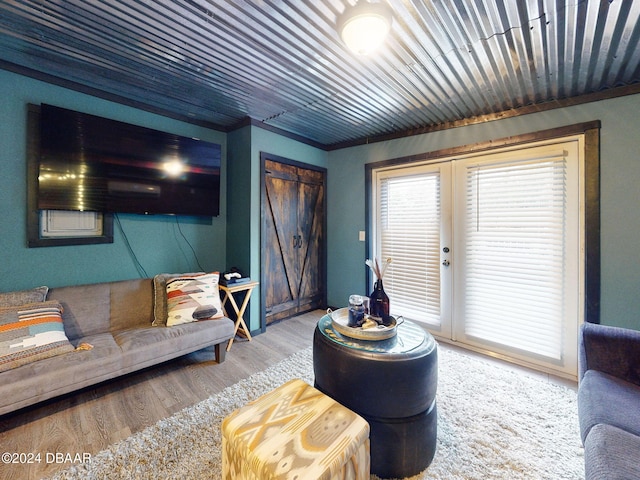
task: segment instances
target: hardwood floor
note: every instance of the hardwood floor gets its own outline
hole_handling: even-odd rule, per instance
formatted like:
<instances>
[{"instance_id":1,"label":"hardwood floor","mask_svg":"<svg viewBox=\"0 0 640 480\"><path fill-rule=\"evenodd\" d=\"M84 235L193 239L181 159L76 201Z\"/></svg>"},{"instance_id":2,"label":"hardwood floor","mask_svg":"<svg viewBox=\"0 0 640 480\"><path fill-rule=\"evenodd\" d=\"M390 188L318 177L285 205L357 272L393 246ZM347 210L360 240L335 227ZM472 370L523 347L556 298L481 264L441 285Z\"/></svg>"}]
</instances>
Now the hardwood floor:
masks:
<instances>
[{"instance_id":1,"label":"hardwood floor","mask_svg":"<svg viewBox=\"0 0 640 480\"><path fill-rule=\"evenodd\" d=\"M57 460L74 460L76 455L95 454L112 444L216 393L312 344L315 325L324 312L319 310L269 325L266 333L254 336L252 341L236 338L223 363L217 365L211 348L105 383L0 417L0 454L8 453L25 454L15 460L28 460L30 454L34 462L29 464L5 463L5 456L0 464L0 479L5 480L37 479L50 475L71 465ZM70 454L70 459L59 456Z\"/></svg>"},{"instance_id":2,"label":"hardwood floor","mask_svg":"<svg viewBox=\"0 0 640 480\"><path fill-rule=\"evenodd\" d=\"M266 333L254 336L251 342L239 337L235 339L231 350L222 364L216 364L212 347L124 377L0 417L0 454L7 453L40 455L40 462L25 464L0 462L0 480L40 479L72 465L56 462L56 454L71 455L71 461L77 455L89 454L94 455L110 445L219 392L256 372L261 371L300 350L312 345L315 325L325 311L318 310L268 325ZM515 369L531 375L539 375L547 381L577 389L577 382L558 378L523 367L511 365ZM455 346L440 343L439 348L453 349L505 365L503 361L465 350Z\"/></svg>"}]
</instances>

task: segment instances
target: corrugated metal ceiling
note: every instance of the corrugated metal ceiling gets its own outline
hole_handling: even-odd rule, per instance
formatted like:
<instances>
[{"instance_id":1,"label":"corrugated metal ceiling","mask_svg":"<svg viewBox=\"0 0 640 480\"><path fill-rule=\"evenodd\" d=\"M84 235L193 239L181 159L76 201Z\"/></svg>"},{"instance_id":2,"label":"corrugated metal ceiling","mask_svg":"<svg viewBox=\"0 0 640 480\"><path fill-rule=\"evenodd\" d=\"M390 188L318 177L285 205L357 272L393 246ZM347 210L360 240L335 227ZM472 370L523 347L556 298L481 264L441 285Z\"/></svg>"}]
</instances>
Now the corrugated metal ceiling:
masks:
<instances>
[{"instance_id":1,"label":"corrugated metal ceiling","mask_svg":"<svg viewBox=\"0 0 640 480\"><path fill-rule=\"evenodd\" d=\"M395 134L634 84L640 80L640 1L634 0L388 0L395 16L390 36L384 46L372 57L358 57L348 52L335 31L336 18L352 0L1 0L0 9L0 66L43 74L121 99L128 103L230 129L248 118L295 134L327 147L378 136Z\"/></svg>"}]
</instances>

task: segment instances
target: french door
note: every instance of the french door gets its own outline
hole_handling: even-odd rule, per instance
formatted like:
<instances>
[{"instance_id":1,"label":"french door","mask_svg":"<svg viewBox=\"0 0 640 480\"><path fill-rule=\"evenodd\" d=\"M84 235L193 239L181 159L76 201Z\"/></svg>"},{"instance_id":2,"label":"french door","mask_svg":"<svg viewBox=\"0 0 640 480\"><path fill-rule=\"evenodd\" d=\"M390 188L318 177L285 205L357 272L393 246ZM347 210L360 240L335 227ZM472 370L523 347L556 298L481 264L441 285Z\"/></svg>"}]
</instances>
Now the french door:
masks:
<instances>
[{"instance_id":1,"label":"french door","mask_svg":"<svg viewBox=\"0 0 640 480\"><path fill-rule=\"evenodd\" d=\"M463 157L441 159L437 162L380 168L372 172L373 254L380 258L392 258L383 281L394 313L424 324L435 336L568 376L575 376L577 367L577 330L583 316L584 237L582 182L584 139L578 136Z\"/></svg>"}]
</instances>

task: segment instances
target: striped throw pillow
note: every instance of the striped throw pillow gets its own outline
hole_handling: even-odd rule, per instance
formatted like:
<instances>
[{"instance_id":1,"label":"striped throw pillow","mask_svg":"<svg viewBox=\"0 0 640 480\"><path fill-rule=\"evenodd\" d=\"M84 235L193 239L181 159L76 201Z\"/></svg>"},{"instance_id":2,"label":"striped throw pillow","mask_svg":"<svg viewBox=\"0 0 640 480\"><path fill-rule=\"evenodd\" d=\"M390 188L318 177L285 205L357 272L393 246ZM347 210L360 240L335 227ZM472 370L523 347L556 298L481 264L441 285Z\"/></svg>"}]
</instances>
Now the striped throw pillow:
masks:
<instances>
[{"instance_id":1,"label":"striped throw pillow","mask_svg":"<svg viewBox=\"0 0 640 480\"><path fill-rule=\"evenodd\" d=\"M62 306L55 300L17 306L0 308L0 372L5 371L32 362L75 350L65 333L62 321Z\"/></svg>"}]
</instances>

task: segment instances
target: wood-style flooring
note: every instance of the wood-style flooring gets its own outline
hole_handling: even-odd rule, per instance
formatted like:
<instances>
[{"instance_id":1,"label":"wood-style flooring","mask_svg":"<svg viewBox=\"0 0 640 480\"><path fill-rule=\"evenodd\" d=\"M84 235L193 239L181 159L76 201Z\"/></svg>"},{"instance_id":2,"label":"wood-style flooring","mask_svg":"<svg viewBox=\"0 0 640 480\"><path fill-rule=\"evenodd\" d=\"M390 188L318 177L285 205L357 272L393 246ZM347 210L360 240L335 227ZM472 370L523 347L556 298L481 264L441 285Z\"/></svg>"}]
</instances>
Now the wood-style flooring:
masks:
<instances>
[{"instance_id":1,"label":"wood-style flooring","mask_svg":"<svg viewBox=\"0 0 640 480\"><path fill-rule=\"evenodd\" d=\"M19 460L40 454L40 462L25 464L0 462L0 480L14 480L41 479L67 467L69 463L47 462L47 455L70 455L72 461L76 455L96 454L110 445L219 392L256 372L263 370L296 352L312 345L314 328L324 311L318 310L268 325L266 333L254 336L252 342L237 336L222 365L216 363L212 347L114 380L0 417L0 454L24 454ZM511 365L514 369L540 376L547 381L577 389L576 382L533 371L525 367ZM502 361L441 342L439 348L453 349L505 365Z\"/></svg>"},{"instance_id":2,"label":"wood-style flooring","mask_svg":"<svg viewBox=\"0 0 640 480\"><path fill-rule=\"evenodd\" d=\"M222 364L216 364L212 347L105 383L0 417L0 454L11 453L24 454L16 460L35 460L40 453L40 461L28 464L7 464L4 455L0 464L0 480L38 479L50 475L71 465L56 463L56 459L68 460L84 453L94 455L108 446L214 394L312 344L315 325L324 312L315 311L269 325L266 333L254 336L251 342L237 337ZM56 454L71 455L67 459Z\"/></svg>"}]
</instances>

